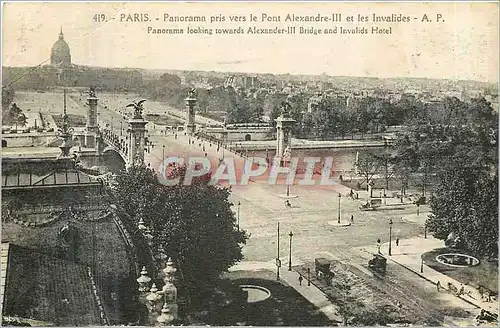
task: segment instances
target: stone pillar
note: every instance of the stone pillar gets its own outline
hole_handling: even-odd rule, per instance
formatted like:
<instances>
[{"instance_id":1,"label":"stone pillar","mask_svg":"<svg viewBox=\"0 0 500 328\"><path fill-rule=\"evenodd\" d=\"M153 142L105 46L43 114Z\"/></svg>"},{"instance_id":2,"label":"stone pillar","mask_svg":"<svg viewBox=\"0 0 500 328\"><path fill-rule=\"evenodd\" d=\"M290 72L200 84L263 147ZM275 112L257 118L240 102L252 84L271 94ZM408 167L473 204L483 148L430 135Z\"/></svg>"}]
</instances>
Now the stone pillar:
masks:
<instances>
[{"instance_id":1,"label":"stone pillar","mask_svg":"<svg viewBox=\"0 0 500 328\"><path fill-rule=\"evenodd\" d=\"M292 132L291 130L296 121L289 116L289 109L290 105L286 102L283 106L281 115L276 119L276 135L277 139L276 154L276 158L278 158L282 166L283 162L283 157L285 154L285 150L292 150Z\"/></svg>"},{"instance_id":2,"label":"stone pillar","mask_svg":"<svg viewBox=\"0 0 500 328\"><path fill-rule=\"evenodd\" d=\"M87 102L88 107L87 116L87 121L85 133L85 144L87 148L96 148L96 137L98 130L97 113L97 109L98 99L95 94L95 91L91 88Z\"/></svg>"},{"instance_id":3,"label":"stone pillar","mask_svg":"<svg viewBox=\"0 0 500 328\"><path fill-rule=\"evenodd\" d=\"M145 127L148 122L143 119L142 115L140 116L135 116L128 121L129 125L128 130L128 137L127 166L138 166L144 164L145 140L145 134L146 130Z\"/></svg>"},{"instance_id":4,"label":"stone pillar","mask_svg":"<svg viewBox=\"0 0 500 328\"><path fill-rule=\"evenodd\" d=\"M189 135L193 135L195 133L196 127L195 122L195 118L196 112L194 107L195 107L197 99L196 100L194 89L189 92L188 97L184 100L186 100L187 108L186 121L186 125L185 127L186 131Z\"/></svg>"}]
</instances>

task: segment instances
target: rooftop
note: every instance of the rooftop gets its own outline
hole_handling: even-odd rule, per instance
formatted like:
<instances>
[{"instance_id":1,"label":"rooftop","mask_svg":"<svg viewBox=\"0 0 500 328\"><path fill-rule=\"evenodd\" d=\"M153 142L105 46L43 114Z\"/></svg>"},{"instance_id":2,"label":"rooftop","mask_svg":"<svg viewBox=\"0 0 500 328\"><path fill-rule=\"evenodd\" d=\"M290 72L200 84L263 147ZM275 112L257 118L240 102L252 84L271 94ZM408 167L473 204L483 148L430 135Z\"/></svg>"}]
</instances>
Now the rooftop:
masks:
<instances>
[{"instance_id":1,"label":"rooftop","mask_svg":"<svg viewBox=\"0 0 500 328\"><path fill-rule=\"evenodd\" d=\"M2 315L34 319L52 323L62 326L101 325L99 310L93 293L92 284L87 272L87 267L35 252L34 250L11 244L2 243L2 262L4 258L7 264L2 272L5 277L5 289Z\"/></svg>"},{"instance_id":2,"label":"rooftop","mask_svg":"<svg viewBox=\"0 0 500 328\"><path fill-rule=\"evenodd\" d=\"M95 178L75 169L67 169L65 170L55 170L46 175L40 176L30 172L29 173L15 172L8 174L4 174L2 177L2 188L10 189L11 188L34 187L41 186L46 187L79 186L84 185L101 184Z\"/></svg>"}]
</instances>

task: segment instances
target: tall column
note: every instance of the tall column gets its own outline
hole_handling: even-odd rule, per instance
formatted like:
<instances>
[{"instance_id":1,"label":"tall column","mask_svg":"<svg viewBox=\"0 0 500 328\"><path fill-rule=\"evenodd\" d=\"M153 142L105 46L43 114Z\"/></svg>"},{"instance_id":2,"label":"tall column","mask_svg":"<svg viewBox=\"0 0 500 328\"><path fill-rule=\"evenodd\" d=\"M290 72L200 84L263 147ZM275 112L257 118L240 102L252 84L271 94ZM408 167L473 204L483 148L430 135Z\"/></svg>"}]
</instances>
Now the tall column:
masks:
<instances>
[{"instance_id":1,"label":"tall column","mask_svg":"<svg viewBox=\"0 0 500 328\"><path fill-rule=\"evenodd\" d=\"M284 103L282 109L281 115L276 119L277 124L276 127L277 142L276 149L276 158L278 158L282 166L283 162L283 158L285 154L285 151L291 151L292 145L292 132L291 130L296 121L289 116L289 111L290 107L289 103Z\"/></svg>"},{"instance_id":2,"label":"tall column","mask_svg":"<svg viewBox=\"0 0 500 328\"><path fill-rule=\"evenodd\" d=\"M73 129L69 125L69 120L67 115L66 102L66 89L64 89L63 98L63 110L62 123L61 127L57 130L57 136L63 141L60 147L61 153L58 158L70 158L70 150L73 145L72 136Z\"/></svg>"},{"instance_id":3,"label":"tall column","mask_svg":"<svg viewBox=\"0 0 500 328\"><path fill-rule=\"evenodd\" d=\"M87 99L88 110L87 113L87 121L85 133L85 144L87 148L96 148L96 137L98 130L97 113L97 109L98 99L95 94L95 89L91 87L89 92L89 96Z\"/></svg>"},{"instance_id":4,"label":"tall column","mask_svg":"<svg viewBox=\"0 0 500 328\"><path fill-rule=\"evenodd\" d=\"M128 133L128 139L127 166L139 166L144 164L145 140L145 134L146 130L145 127L148 123L142 116L142 104L135 104L135 113L132 119L128 120L129 126L127 131Z\"/></svg>"},{"instance_id":5,"label":"tall column","mask_svg":"<svg viewBox=\"0 0 500 328\"><path fill-rule=\"evenodd\" d=\"M196 97L195 93L195 89L193 89L188 93L188 97L184 100L186 100L187 107L186 122L185 130L186 128L187 133L191 135L195 133L196 128L195 121L195 117L196 113L195 108L194 109L197 100Z\"/></svg>"}]
</instances>

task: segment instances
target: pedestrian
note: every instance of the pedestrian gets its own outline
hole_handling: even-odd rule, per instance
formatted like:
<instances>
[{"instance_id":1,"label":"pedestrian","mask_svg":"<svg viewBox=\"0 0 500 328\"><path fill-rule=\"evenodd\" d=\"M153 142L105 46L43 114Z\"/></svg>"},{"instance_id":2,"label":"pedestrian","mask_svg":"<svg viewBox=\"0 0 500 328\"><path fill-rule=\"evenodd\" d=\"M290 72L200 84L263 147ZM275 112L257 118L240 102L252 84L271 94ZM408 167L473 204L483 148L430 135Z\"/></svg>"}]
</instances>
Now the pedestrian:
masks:
<instances>
[{"instance_id":1,"label":"pedestrian","mask_svg":"<svg viewBox=\"0 0 500 328\"><path fill-rule=\"evenodd\" d=\"M396 246L399 246L399 238L397 238L396 241Z\"/></svg>"},{"instance_id":2,"label":"pedestrian","mask_svg":"<svg viewBox=\"0 0 500 328\"><path fill-rule=\"evenodd\" d=\"M441 284L439 280L438 280L436 285L438 293L439 291L440 293L441 285Z\"/></svg>"},{"instance_id":3,"label":"pedestrian","mask_svg":"<svg viewBox=\"0 0 500 328\"><path fill-rule=\"evenodd\" d=\"M381 241L379 238L377 241L377 245L378 253L381 254L381 249L380 251L381 247Z\"/></svg>"},{"instance_id":4,"label":"pedestrian","mask_svg":"<svg viewBox=\"0 0 500 328\"><path fill-rule=\"evenodd\" d=\"M461 287L458 294L460 295L464 295L465 294L465 290L463 284L461 284Z\"/></svg>"},{"instance_id":5,"label":"pedestrian","mask_svg":"<svg viewBox=\"0 0 500 328\"><path fill-rule=\"evenodd\" d=\"M354 217L351 213L351 222L353 225L354 221Z\"/></svg>"},{"instance_id":6,"label":"pedestrian","mask_svg":"<svg viewBox=\"0 0 500 328\"><path fill-rule=\"evenodd\" d=\"M303 280L303 278L301 274L299 272L299 279L298 277L299 283L299 285L301 285Z\"/></svg>"},{"instance_id":7,"label":"pedestrian","mask_svg":"<svg viewBox=\"0 0 500 328\"><path fill-rule=\"evenodd\" d=\"M356 199L359 199L359 195L360 194L356 193Z\"/></svg>"}]
</instances>

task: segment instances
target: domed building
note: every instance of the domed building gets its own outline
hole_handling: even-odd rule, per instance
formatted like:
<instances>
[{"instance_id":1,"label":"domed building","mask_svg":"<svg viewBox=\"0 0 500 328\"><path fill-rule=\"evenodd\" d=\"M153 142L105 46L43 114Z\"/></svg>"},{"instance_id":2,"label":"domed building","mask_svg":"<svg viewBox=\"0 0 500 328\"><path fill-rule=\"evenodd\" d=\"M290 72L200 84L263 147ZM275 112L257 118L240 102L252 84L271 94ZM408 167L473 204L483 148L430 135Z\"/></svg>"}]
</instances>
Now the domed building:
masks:
<instances>
[{"instance_id":1,"label":"domed building","mask_svg":"<svg viewBox=\"0 0 500 328\"><path fill-rule=\"evenodd\" d=\"M58 41L55 42L52 48L51 53L51 65L61 67L71 67L71 58L70 49L68 45L64 39L64 36L61 28Z\"/></svg>"}]
</instances>

